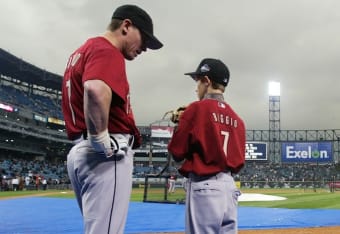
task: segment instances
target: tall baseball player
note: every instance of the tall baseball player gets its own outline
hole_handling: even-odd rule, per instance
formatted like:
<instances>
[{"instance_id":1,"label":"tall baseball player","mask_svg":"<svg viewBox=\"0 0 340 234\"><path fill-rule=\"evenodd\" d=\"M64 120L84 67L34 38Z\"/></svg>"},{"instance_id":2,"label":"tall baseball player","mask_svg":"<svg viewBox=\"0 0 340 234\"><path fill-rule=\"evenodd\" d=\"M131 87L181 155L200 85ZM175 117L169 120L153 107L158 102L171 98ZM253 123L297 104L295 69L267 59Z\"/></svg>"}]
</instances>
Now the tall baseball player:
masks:
<instances>
[{"instance_id":1,"label":"tall baseball player","mask_svg":"<svg viewBox=\"0 0 340 234\"><path fill-rule=\"evenodd\" d=\"M132 184L133 154L132 149L140 146L140 134L136 126L130 104L129 93L129 84L126 76L125 59L132 60L148 49L158 49L162 47L162 43L153 35L153 25L151 17L142 9L134 5L124 5L119 7L114 11L111 22L103 35L89 39L70 56L65 72L62 87L62 107L68 136L75 144L68 154L67 164L68 172L83 217L85 234L116 234L124 232Z\"/></svg>"},{"instance_id":2,"label":"tall baseball player","mask_svg":"<svg viewBox=\"0 0 340 234\"><path fill-rule=\"evenodd\" d=\"M222 61L215 59L207 58L202 60L195 72L187 73L184 75L190 75L197 83L197 93L199 101L191 103L180 116L178 125L168 146L168 150L172 154L175 161L184 161L179 171L184 176L188 178L186 196L186 225L185 232L189 234L227 233L232 234L237 233L237 208L238 196L240 193L235 184L232 174L239 172L243 166L245 161L245 126L242 120L224 99L223 94L226 87L229 81L229 71L226 65Z\"/></svg>"}]
</instances>

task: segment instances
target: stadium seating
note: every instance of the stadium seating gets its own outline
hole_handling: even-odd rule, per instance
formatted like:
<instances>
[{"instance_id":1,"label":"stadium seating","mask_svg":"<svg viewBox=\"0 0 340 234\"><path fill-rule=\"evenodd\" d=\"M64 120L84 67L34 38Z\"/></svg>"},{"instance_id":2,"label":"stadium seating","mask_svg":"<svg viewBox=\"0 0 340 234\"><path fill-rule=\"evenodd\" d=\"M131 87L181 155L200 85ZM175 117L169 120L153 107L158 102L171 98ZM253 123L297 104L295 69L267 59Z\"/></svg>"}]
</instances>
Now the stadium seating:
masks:
<instances>
[{"instance_id":1,"label":"stadium seating","mask_svg":"<svg viewBox=\"0 0 340 234\"><path fill-rule=\"evenodd\" d=\"M28 95L26 91L23 91L18 88L13 87L9 86L1 85L0 88L0 101L13 105L14 107L26 109L30 110L35 113L48 117L52 117L60 119L63 119L61 111L60 100L54 100L50 97L34 94Z\"/></svg>"}]
</instances>

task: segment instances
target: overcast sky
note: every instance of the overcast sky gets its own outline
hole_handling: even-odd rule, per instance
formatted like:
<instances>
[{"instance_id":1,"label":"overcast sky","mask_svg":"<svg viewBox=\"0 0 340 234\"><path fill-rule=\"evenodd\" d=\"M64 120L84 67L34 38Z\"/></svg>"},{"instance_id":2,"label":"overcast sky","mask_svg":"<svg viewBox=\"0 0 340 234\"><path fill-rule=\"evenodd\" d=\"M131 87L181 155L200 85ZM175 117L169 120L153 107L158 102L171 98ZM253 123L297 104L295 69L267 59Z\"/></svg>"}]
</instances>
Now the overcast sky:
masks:
<instances>
[{"instance_id":1,"label":"overcast sky","mask_svg":"<svg viewBox=\"0 0 340 234\"><path fill-rule=\"evenodd\" d=\"M194 0L173 0L169 1L151 0L127 1L95 0L0 0L0 10L1 48L43 69L62 75L68 56L88 38L103 34L116 7L128 3L137 4L146 10L153 18L155 35L165 44L161 50L147 52L131 62L127 62L127 72L131 90L131 98L137 125L147 125L162 118L165 112L196 100L195 83L183 73L195 70L202 58L207 57L219 58L227 64L231 73L231 79L224 98L243 118L248 129L269 129L269 110L268 81L276 81L281 83L281 129L340 129L340 0L216 0L212 1Z\"/></svg>"}]
</instances>

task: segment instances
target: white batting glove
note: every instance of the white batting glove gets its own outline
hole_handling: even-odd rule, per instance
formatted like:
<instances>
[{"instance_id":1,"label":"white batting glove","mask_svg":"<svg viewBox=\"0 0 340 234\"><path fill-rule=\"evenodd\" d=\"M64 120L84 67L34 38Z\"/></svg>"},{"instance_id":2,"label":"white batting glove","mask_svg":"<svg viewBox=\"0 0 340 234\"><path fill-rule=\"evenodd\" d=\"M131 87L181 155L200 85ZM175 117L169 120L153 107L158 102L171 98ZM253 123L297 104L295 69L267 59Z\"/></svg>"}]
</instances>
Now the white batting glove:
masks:
<instances>
[{"instance_id":1,"label":"white batting glove","mask_svg":"<svg viewBox=\"0 0 340 234\"><path fill-rule=\"evenodd\" d=\"M111 141L109 135L107 128L106 130L97 134L88 134L89 137L88 138L93 148L97 153L104 154L106 158L107 157L111 157L114 153L112 147Z\"/></svg>"},{"instance_id":2,"label":"white batting glove","mask_svg":"<svg viewBox=\"0 0 340 234\"><path fill-rule=\"evenodd\" d=\"M109 158L115 155L116 156L121 156L119 157L125 156L127 152L129 147L128 140L122 135L116 134L114 137L109 135L108 130L106 130L96 135L90 134L89 135L89 139L91 143L91 144L95 151L101 154L104 154L105 157Z\"/></svg>"},{"instance_id":3,"label":"white batting glove","mask_svg":"<svg viewBox=\"0 0 340 234\"><path fill-rule=\"evenodd\" d=\"M117 137L110 136L110 142L112 147L113 153L111 156L107 155L107 157L110 157L114 155L119 156L125 156L128 150L128 143L125 137L121 136L115 136Z\"/></svg>"}]
</instances>

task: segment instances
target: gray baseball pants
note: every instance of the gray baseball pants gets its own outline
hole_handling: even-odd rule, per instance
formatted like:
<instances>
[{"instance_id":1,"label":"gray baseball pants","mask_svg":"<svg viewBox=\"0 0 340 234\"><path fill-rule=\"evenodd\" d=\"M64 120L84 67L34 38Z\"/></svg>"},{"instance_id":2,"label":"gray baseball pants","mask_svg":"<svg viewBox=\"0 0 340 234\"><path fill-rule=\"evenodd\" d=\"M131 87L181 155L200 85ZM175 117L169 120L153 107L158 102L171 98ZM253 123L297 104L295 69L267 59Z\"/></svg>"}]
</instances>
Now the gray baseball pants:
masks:
<instances>
[{"instance_id":1,"label":"gray baseball pants","mask_svg":"<svg viewBox=\"0 0 340 234\"><path fill-rule=\"evenodd\" d=\"M84 225L84 232L87 234L121 234L124 232L132 186L133 152L130 147L125 156L116 160L113 157L108 159L102 155L95 153L88 140L83 140L72 148L68 155L67 162L68 173L83 217Z\"/></svg>"},{"instance_id":2,"label":"gray baseball pants","mask_svg":"<svg viewBox=\"0 0 340 234\"><path fill-rule=\"evenodd\" d=\"M216 176L206 177L195 176L194 174L190 174L187 184L186 199L186 221L185 234L235 234L238 232L237 223L238 196L240 195L240 191L236 187L234 180L230 173L224 173L220 172Z\"/></svg>"}]
</instances>

